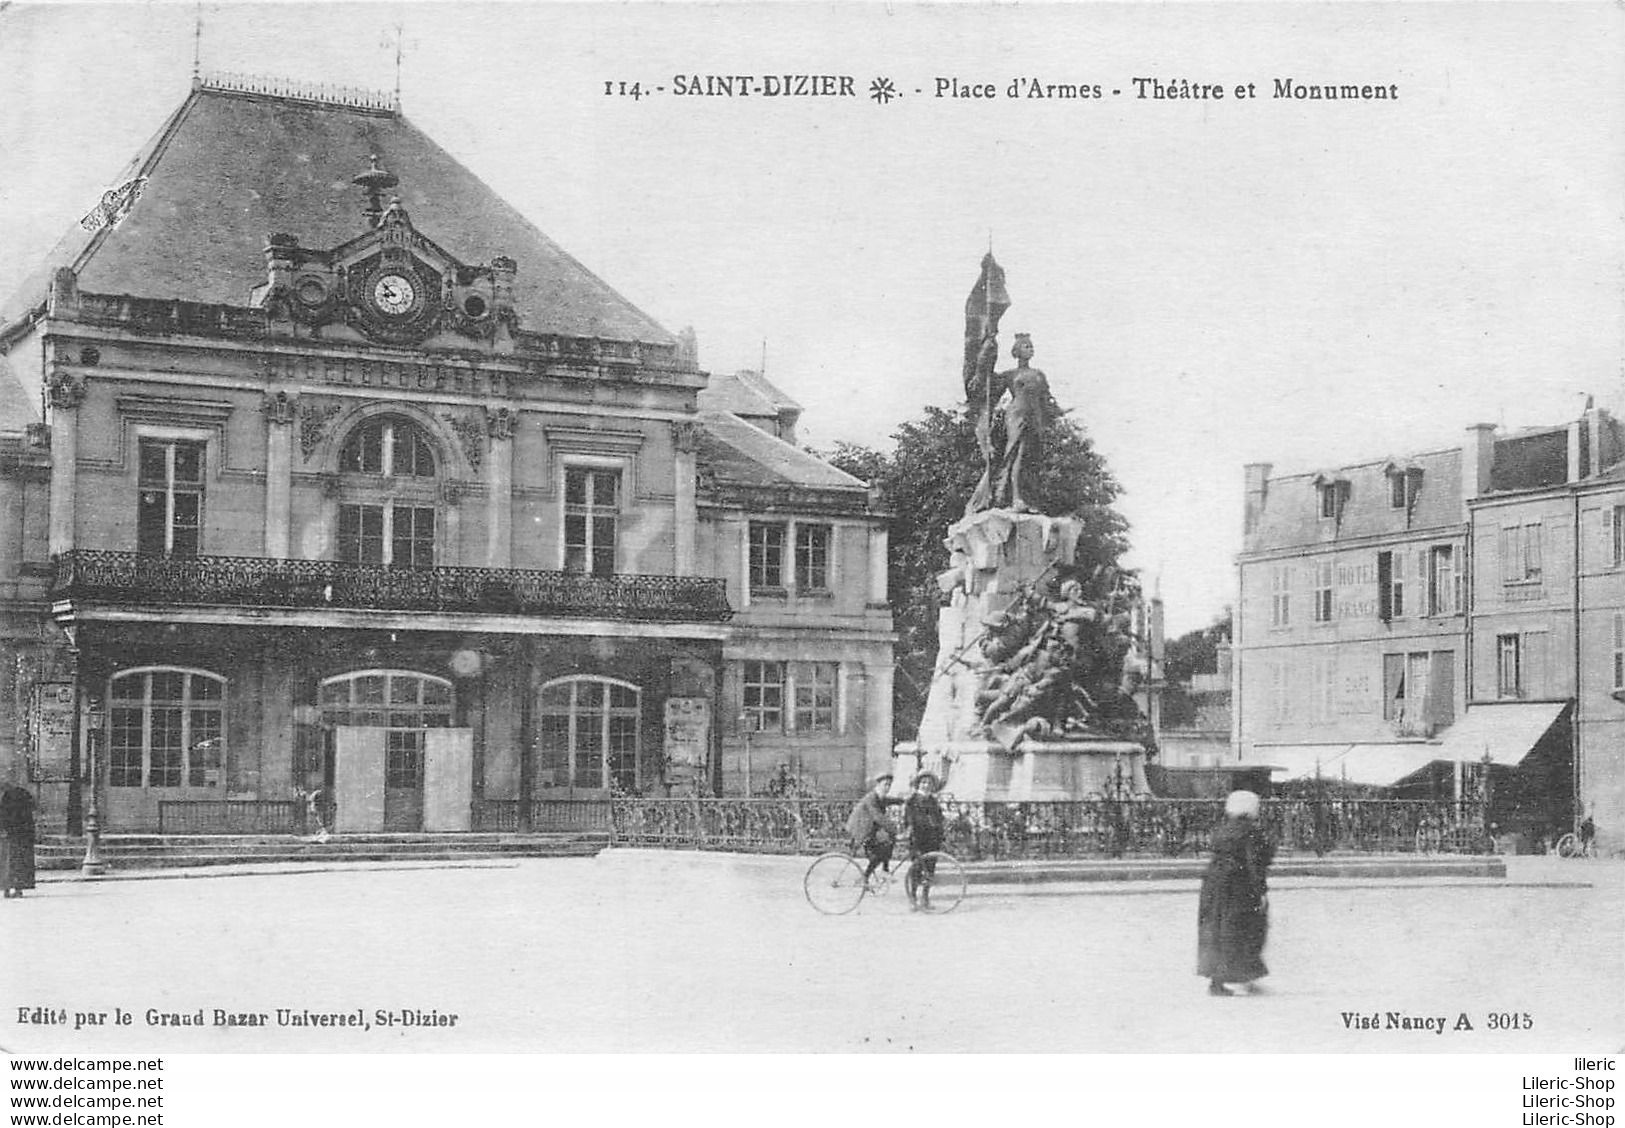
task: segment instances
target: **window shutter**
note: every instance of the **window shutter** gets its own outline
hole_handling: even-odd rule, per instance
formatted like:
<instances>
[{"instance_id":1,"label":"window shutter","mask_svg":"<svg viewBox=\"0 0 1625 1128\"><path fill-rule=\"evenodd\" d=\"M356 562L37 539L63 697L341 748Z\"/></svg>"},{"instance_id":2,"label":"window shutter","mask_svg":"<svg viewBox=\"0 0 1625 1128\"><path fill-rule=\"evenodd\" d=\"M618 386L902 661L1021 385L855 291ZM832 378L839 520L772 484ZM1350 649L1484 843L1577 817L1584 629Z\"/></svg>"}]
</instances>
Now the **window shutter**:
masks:
<instances>
[{"instance_id":1,"label":"window shutter","mask_svg":"<svg viewBox=\"0 0 1625 1128\"><path fill-rule=\"evenodd\" d=\"M1391 552L1378 552L1377 559L1378 615L1383 622L1390 622L1393 617L1391 584L1393 563Z\"/></svg>"},{"instance_id":2,"label":"window shutter","mask_svg":"<svg viewBox=\"0 0 1625 1128\"><path fill-rule=\"evenodd\" d=\"M1446 727L1454 722L1454 654L1450 651L1435 651L1431 656L1430 683L1428 693L1428 709L1427 722L1436 729Z\"/></svg>"}]
</instances>

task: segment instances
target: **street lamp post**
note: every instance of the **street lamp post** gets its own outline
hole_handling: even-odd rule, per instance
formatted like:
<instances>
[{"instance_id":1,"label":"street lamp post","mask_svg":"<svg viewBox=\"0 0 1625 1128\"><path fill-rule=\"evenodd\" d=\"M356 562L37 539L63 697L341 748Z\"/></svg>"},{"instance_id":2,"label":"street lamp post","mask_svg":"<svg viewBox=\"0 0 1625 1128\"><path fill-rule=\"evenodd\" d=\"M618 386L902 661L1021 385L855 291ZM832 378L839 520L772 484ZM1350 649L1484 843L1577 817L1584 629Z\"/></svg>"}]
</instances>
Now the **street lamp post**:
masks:
<instances>
[{"instance_id":1,"label":"street lamp post","mask_svg":"<svg viewBox=\"0 0 1625 1128\"><path fill-rule=\"evenodd\" d=\"M100 784L100 758L97 753L99 726L93 726L85 732L85 702L81 688L80 650L75 646L70 651L75 691L75 708L74 721L76 738L81 739L86 753L86 770L89 794L83 824L85 851L80 868L81 876L89 878L105 875L108 867L101 847L99 800Z\"/></svg>"}]
</instances>

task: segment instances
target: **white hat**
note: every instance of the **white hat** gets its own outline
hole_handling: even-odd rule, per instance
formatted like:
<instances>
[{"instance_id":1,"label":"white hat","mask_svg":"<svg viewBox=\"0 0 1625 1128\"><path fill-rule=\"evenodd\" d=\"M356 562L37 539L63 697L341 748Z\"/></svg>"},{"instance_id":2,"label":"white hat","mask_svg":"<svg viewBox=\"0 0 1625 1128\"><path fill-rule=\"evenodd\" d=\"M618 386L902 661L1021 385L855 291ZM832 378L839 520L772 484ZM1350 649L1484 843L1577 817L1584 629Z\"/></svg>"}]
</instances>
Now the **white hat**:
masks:
<instances>
[{"instance_id":1,"label":"white hat","mask_svg":"<svg viewBox=\"0 0 1625 1128\"><path fill-rule=\"evenodd\" d=\"M1225 814L1230 817L1240 817L1257 818L1260 810L1260 798L1255 792L1244 790L1231 791L1225 802Z\"/></svg>"}]
</instances>

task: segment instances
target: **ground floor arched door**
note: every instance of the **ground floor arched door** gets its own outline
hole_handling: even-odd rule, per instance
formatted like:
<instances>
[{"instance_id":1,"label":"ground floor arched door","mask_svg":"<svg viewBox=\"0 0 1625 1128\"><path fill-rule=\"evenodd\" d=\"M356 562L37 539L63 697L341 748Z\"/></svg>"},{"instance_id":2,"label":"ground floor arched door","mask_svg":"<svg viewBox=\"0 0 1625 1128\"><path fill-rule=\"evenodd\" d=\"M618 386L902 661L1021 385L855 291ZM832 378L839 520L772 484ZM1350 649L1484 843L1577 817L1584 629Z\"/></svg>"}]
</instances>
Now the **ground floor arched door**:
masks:
<instances>
[{"instance_id":1,"label":"ground floor arched door","mask_svg":"<svg viewBox=\"0 0 1625 1128\"><path fill-rule=\"evenodd\" d=\"M355 671L322 680L319 696L329 775L337 752L334 730L351 726L383 729L382 830L414 833L424 828L425 747L428 730L451 727L454 709L453 687L449 680L413 671L383 669Z\"/></svg>"}]
</instances>

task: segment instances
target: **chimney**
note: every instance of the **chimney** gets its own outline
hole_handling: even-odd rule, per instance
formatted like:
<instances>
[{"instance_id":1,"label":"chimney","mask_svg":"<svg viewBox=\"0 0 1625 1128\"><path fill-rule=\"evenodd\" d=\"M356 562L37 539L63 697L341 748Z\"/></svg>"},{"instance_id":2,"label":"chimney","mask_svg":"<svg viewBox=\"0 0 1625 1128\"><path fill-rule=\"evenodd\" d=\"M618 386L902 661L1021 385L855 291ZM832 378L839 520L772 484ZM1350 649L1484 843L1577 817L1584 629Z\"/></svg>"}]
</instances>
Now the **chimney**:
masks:
<instances>
[{"instance_id":1,"label":"chimney","mask_svg":"<svg viewBox=\"0 0 1625 1128\"><path fill-rule=\"evenodd\" d=\"M1244 535L1250 535L1258 530L1267 494L1269 477L1272 467L1272 463L1251 463L1244 466L1245 503L1244 526Z\"/></svg>"},{"instance_id":2,"label":"chimney","mask_svg":"<svg viewBox=\"0 0 1625 1128\"><path fill-rule=\"evenodd\" d=\"M1464 519L1466 512L1466 503L1488 492L1494 464L1494 437L1495 425L1491 423L1479 423L1468 427L1462 450L1461 489Z\"/></svg>"},{"instance_id":3,"label":"chimney","mask_svg":"<svg viewBox=\"0 0 1625 1128\"><path fill-rule=\"evenodd\" d=\"M1572 421L1567 428L1567 481L1571 483L1581 481L1590 475L1589 457L1590 437L1589 419L1585 416L1578 420Z\"/></svg>"},{"instance_id":4,"label":"chimney","mask_svg":"<svg viewBox=\"0 0 1625 1128\"><path fill-rule=\"evenodd\" d=\"M1610 466L1617 456L1613 441L1612 422L1606 411L1592 406L1585 415L1589 433L1590 468L1594 476Z\"/></svg>"}]
</instances>

